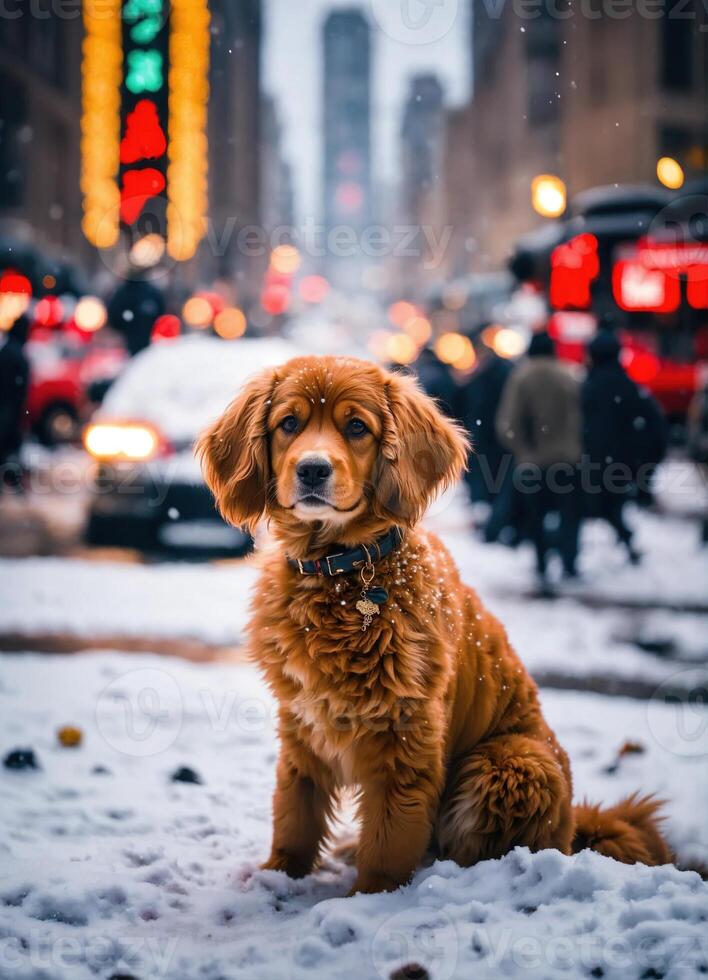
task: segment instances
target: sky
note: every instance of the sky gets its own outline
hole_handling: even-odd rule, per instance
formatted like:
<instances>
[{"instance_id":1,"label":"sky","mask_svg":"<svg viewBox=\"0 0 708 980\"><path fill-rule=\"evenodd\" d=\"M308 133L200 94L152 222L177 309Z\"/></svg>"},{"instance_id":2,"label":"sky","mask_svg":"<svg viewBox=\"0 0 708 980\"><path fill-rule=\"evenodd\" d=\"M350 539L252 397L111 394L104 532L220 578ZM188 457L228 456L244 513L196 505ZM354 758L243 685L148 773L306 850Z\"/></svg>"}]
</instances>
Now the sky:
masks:
<instances>
[{"instance_id":1,"label":"sky","mask_svg":"<svg viewBox=\"0 0 708 980\"><path fill-rule=\"evenodd\" d=\"M372 25L373 61L374 177L395 184L398 137L409 77L421 71L435 71L446 90L448 104L454 105L464 101L469 89L470 37L467 0L265 0L264 85L266 92L276 98L284 130L286 156L294 169L297 217L300 222L307 216L319 221L321 214L319 186L321 173L322 25L330 9L357 6L365 11Z\"/></svg>"}]
</instances>

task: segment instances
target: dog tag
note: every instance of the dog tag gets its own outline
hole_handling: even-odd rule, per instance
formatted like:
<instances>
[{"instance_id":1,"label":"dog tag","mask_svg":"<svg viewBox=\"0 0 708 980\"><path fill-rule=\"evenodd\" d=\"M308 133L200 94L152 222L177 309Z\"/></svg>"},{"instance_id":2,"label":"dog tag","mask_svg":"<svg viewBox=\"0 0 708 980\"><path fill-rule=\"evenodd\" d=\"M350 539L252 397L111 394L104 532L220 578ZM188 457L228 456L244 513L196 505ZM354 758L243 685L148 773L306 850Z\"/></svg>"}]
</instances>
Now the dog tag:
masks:
<instances>
[{"instance_id":1,"label":"dog tag","mask_svg":"<svg viewBox=\"0 0 708 980\"><path fill-rule=\"evenodd\" d=\"M362 598L355 603L357 609L363 617L362 631L366 631L373 621L373 615L379 615L379 609L377 605L368 598L365 592L362 592Z\"/></svg>"},{"instance_id":2,"label":"dog tag","mask_svg":"<svg viewBox=\"0 0 708 980\"><path fill-rule=\"evenodd\" d=\"M366 617L370 617L374 615L378 615L380 611L377 604L369 599L368 597L364 597L357 602L356 607L361 614Z\"/></svg>"}]
</instances>

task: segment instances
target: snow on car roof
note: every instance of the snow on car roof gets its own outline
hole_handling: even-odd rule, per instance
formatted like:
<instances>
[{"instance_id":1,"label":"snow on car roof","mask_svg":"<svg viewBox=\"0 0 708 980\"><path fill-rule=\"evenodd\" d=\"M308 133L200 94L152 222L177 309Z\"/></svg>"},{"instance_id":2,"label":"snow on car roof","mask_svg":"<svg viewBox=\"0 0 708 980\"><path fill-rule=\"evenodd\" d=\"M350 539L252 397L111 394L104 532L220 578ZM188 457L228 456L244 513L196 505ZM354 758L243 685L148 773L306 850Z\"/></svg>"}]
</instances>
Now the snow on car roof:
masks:
<instances>
[{"instance_id":1,"label":"snow on car roof","mask_svg":"<svg viewBox=\"0 0 708 980\"><path fill-rule=\"evenodd\" d=\"M100 418L143 420L155 425L167 438L176 443L191 441L210 422L218 416L235 396L248 378L264 368L280 364L302 352L294 346L278 338L246 339L230 342L204 336L191 336L149 347L134 358L109 390L99 413Z\"/></svg>"}]
</instances>

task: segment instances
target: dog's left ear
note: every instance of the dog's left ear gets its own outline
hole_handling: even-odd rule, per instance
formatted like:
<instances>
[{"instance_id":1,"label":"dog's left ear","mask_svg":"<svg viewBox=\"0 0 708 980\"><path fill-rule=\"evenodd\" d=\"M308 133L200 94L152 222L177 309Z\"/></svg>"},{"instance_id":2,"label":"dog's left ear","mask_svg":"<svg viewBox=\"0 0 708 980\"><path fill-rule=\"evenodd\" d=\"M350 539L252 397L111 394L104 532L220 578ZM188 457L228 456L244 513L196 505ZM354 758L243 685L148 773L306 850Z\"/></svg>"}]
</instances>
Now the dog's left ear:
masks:
<instances>
[{"instance_id":1,"label":"dog's left ear","mask_svg":"<svg viewBox=\"0 0 708 980\"><path fill-rule=\"evenodd\" d=\"M381 445L381 457L375 473L374 506L378 512L402 524L413 525L420 519L433 499L456 480L466 467L470 444L462 428L443 414L434 401L422 391L412 377L390 374L385 381L387 407L385 412Z\"/></svg>"},{"instance_id":2,"label":"dog's left ear","mask_svg":"<svg viewBox=\"0 0 708 980\"><path fill-rule=\"evenodd\" d=\"M217 421L200 436L195 450L201 461L206 483L214 495L218 508L225 520L237 526L247 526L252 532L265 511L267 490L270 476L267 421L269 401L276 383L276 376L274 370L268 370L253 378Z\"/></svg>"}]
</instances>

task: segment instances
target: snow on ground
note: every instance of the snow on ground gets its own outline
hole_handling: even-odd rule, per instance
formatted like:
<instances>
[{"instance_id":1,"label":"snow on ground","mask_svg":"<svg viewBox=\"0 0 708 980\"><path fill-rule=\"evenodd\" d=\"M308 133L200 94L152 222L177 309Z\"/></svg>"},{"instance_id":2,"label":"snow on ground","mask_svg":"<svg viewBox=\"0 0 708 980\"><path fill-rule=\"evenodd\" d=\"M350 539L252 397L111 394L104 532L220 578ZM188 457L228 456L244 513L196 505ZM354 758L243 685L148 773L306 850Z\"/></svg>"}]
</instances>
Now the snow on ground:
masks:
<instances>
[{"instance_id":1,"label":"snow on ground","mask_svg":"<svg viewBox=\"0 0 708 980\"><path fill-rule=\"evenodd\" d=\"M446 861L420 871L410 885L391 895L344 898L354 874L333 862L300 883L256 868L267 855L276 750L272 704L251 667L199 666L165 658L104 653L47 658L33 655L3 657L0 693L0 748L32 747L41 769L0 772L4 832L0 844L0 976L21 980L93 980L118 974L175 980L296 980L315 977L384 980L405 963L421 963L435 980L510 977L690 978L708 970L705 921L708 916L708 887L692 872L624 866L588 852L569 859L551 850L533 856L523 849L465 871ZM669 798L667 831L682 856L696 859L708 855L705 781L700 778L708 747L705 711L686 722L670 706L566 692L544 692L545 711L572 757L577 793L610 802L635 789L657 792ZM54 731L63 724L79 725L85 733L81 748L61 748ZM644 753L627 756L609 773L618 748L628 737L643 744ZM202 778L201 786L169 781L180 766L192 766Z\"/></svg>"},{"instance_id":2,"label":"snow on ground","mask_svg":"<svg viewBox=\"0 0 708 980\"><path fill-rule=\"evenodd\" d=\"M115 636L196 639L209 643L228 644L240 642L247 619L248 595L256 573L247 561L225 565L183 564L142 565L53 558L0 559L0 632L46 634L68 633L83 636Z\"/></svg>"}]
</instances>

